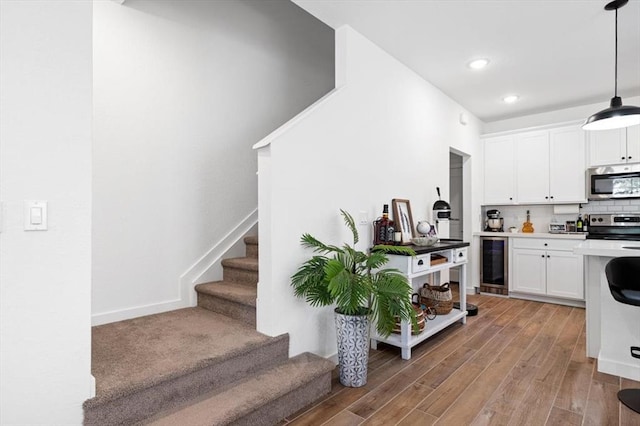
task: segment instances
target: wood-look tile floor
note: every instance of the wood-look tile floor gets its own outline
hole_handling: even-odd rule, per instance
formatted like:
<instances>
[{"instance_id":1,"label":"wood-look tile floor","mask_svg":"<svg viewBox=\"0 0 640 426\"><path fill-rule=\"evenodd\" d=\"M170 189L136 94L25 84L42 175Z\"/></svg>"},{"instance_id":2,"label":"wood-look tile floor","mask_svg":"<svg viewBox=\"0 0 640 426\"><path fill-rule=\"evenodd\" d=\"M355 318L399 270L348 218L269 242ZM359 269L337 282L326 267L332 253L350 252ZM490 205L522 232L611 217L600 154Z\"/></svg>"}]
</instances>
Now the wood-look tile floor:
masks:
<instances>
[{"instance_id":1,"label":"wood-look tile floor","mask_svg":"<svg viewBox=\"0 0 640 426\"><path fill-rule=\"evenodd\" d=\"M640 426L640 416L617 401L616 393L619 389L640 387L640 383L598 372L595 360L585 356L585 309L522 300L471 294L467 301L479 307L478 315L467 319L467 325L457 323L413 348L411 360L402 360L399 348L381 344L370 353L368 383L362 388L346 388L340 384L335 373L331 393L314 405L304 409L282 422L288 426L309 425L440 425L449 426L472 425L600 425Z\"/></svg>"}]
</instances>

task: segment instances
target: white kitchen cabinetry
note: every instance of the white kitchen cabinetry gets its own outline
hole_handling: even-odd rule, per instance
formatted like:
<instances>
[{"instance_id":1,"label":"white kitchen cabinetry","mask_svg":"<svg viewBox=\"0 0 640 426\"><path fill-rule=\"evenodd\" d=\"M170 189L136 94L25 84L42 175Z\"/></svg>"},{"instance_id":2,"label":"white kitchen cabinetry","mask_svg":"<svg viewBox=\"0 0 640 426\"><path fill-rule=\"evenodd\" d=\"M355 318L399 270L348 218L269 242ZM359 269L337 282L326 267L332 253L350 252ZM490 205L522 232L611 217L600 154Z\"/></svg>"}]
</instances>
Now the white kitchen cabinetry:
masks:
<instances>
[{"instance_id":1,"label":"white kitchen cabinetry","mask_svg":"<svg viewBox=\"0 0 640 426\"><path fill-rule=\"evenodd\" d=\"M513 280L511 283L511 291L520 292L531 294L537 294L546 295L546 264L545 251L526 249L513 249L513 254L511 264L513 272Z\"/></svg>"},{"instance_id":2,"label":"white kitchen cabinetry","mask_svg":"<svg viewBox=\"0 0 640 426\"><path fill-rule=\"evenodd\" d=\"M549 135L548 131L539 131L535 132L529 132L516 135L515 141L516 145L516 187L517 201L520 203L536 203L549 202Z\"/></svg>"},{"instance_id":3,"label":"white kitchen cabinetry","mask_svg":"<svg viewBox=\"0 0 640 426\"><path fill-rule=\"evenodd\" d=\"M583 256L573 254L573 252L554 250L556 251L547 251L546 275L547 289L547 295L557 297L584 300L584 287Z\"/></svg>"},{"instance_id":4,"label":"white kitchen cabinetry","mask_svg":"<svg viewBox=\"0 0 640 426\"><path fill-rule=\"evenodd\" d=\"M640 126L633 126L627 128L596 131L589 132L589 142L590 166L594 166L631 163L640 162Z\"/></svg>"},{"instance_id":5,"label":"white kitchen cabinetry","mask_svg":"<svg viewBox=\"0 0 640 426\"><path fill-rule=\"evenodd\" d=\"M515 165L515 145L513 136L497 137L484 139L484 203L488 205L512 204L516 202L515 193L516 188L515 183L516 170Z\"/></svg>"},{"instance_id":6,"label":"white kitchen cabinetry","mask_svg":"<svg viewBox=\"0 0 640 426\"><path fill-rule=\"evenodd\" d=\"M585 185L585 171L586 167L585 156L585 134L578 125L545 130L516 133L509 136L492 137L484 139L485 147L485 205L516 204L570 203L586 202Z\"/></svg>"},{"instance_id":7,"label":"white kitchen cabinetry","mask_svg":"<svg viewBox=\"0 0 640 426\"><path fill-rule=\"evenodd\" d=\"M584 300L583 263L583 256L574 254L573 250L580 242L576 240L563 240L536 238L513 238L511 266L512 270L510 293L519 293L553 297L563 299Z\"/></svg>"},{"instance_id":8,"label":"white kitchen cabinetry","mask_svg":"<svg viewBox=\"0 0 640 426\"><path fill-rule=\"evenodd\" d=\"M550 130L549 135L549 186L550 202L574 203L587 202L585 189L586 179L586 143L585 132L578 126L569 126Z\"/></svg>"}]
</instances>

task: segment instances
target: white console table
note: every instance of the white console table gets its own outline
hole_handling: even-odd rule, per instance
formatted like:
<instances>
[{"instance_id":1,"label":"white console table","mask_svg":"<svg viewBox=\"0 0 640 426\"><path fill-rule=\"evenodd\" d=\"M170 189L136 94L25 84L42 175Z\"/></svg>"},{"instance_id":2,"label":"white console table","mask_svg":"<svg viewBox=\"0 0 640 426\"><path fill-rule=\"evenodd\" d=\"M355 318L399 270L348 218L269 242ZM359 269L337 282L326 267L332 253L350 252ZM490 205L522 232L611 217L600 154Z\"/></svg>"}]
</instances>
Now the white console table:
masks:
<instances>
[{"instance_id":1,"label":"white console table","mask_svg":"<svg viewBox=\"0 0 640 426\"><path fill-rule=\"evenodd\" d=\"M453 309L448 315L438 315L432 320L426 320L425 329L417 335L411 334L411 322L402 321L400 334L392 334L387 337L380 336L372 329L371 347L377 350L377 343L382 342L402 348L402 359L407 360L411 358L411 348L457 321L466 322L466 274L468 243L456 240L442 240L432 247L411 246L417 253L416 257L401 255L389 255L390 261L386 266L397 269L406 275L415 292L418 292L424 283L428 282L432 285L440 285L440 272L455 267L459 267L459 295L460 309ZM431 260L434 255L446 257L446 262L432 265Z\"/></svg>"}]
</instances>

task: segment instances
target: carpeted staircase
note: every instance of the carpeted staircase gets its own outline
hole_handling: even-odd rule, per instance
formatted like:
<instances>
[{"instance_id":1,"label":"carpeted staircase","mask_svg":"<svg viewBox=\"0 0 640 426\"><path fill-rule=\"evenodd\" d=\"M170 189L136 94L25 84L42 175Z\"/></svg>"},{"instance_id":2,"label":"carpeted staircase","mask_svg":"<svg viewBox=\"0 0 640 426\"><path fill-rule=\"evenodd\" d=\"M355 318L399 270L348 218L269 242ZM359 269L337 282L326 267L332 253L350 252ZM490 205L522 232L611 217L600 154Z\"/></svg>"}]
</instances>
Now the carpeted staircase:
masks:
<instances>
[{"instance_id":1,"label":"carpeted staircase","mask_svg":"<svg viewBox=\"0 0 640 426\"><path fill-rule=\"evenodd\" d=\"M270 338L255 331L255 311L258 275L258 242L256 237L245 237L246 257L223 260L223 280L196 286L199 306L93 327L92 332L92 372L96 380L96 397L86 401L84 407L86 425L254 425L273 425L329 392L331 387L331 372L335 367L332 362L308 353L288 358L288 334Z\"/></svg>"}]
</instances>

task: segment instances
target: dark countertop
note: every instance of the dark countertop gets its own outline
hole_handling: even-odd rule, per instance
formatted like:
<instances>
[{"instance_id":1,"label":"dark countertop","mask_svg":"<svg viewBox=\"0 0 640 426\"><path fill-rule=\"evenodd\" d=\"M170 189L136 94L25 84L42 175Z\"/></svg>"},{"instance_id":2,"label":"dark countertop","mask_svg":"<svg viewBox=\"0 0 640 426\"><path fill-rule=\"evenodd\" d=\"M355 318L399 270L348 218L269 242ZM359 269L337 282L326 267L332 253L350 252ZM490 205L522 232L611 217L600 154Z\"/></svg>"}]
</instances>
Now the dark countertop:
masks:
<instances>
[{"instance_id":1,"label":"dark countertop","mask_svg":"<svg viewBox=\"0 0 640 426\"><path fill-rule=\"evenodd\" d=\"M437 243L431 246L417 246L412 244L403 246L413 249L418 255L451 249L466 247L470 246L470 243L461 240L447 239L440 239ZM402 255L404 254L397 253L396 254Z\"/></svg>"}]
</instances>

